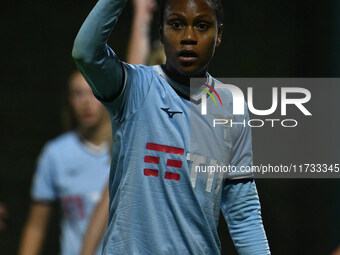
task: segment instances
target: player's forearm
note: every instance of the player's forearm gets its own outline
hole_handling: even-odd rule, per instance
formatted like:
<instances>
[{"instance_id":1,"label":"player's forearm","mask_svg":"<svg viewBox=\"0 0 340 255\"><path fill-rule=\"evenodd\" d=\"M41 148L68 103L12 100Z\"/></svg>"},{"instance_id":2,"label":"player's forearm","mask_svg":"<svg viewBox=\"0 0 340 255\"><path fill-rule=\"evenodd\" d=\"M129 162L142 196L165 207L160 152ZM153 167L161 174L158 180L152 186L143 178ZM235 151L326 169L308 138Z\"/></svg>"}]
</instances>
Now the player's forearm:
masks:
<instances>
[{"instance_id":1,"label":"player's forearm","mask_svg":"<svg viewBox=\"0 0 340 255\"><path fill-rule=\"evenodd\" d=\"M44 232L39 229L37 229L29 225L25 228L19 250L19 255L36 255L40 253L40 252L44 237L43 233Z\"/></svg>"},{"instance_id":2,"label":"player's forearm","mask_svg":"<svg viewBox=\"0 0 340 255\"><path fill-rule=\"evenodd\" d=\"M127 0L99 0L98 2L86 19L81 28L75 40L72 52L72 55L78 67L96 94L104 99L109 97L113 97L120 91L120 84L123 78L122 68L119 60L112 50L107 45L107 41L114 26ZM109 85L115 84L118 86L107 86Z\"/></svg>"},{"instance_id":3,"label":"player's forearm","mask_svg":"<svg viewBox=\"0 0 340 255\"><path fill-rule=\"evenodd\" d=\"M226 218L231 236L239 254L250 255L250 254L259 255L270 254L269 246L263 225L261 214L261 209L259 199L257 193L255 182L250 181L245 183L229 184L225 193L228 197L222 205L222 210Z\"/></svg>"},{"instance_id":4,"label":"player's forearm","mask_svg":"<svg viewBox=\"0 0 340 255\"><path fill-rule=\"evenodd\" d=\"M80 255L93 255L95 254L101 239L103 236L105 228L105 225L99 226L97 226L93 224L93 225L89 227L88 232L86 235L86 237L84 239L83 247L81 252ZM105 220L105 223L107 223L107 217Z\"/></svg>"},{"instance_id":5,"label":"player's forearm","mask_svg":"<svg viewBox=\"0 0 340 255\"><path fill-rule=\"evenodd\" d=\"M35 255L39 254L43 243L47 224L46 222L38 222L38 221L31 218L30 218L25 227L23 232L22 239L20 245L19 251L19 255Z\"/></svg>"},{"instance_id":6,"label":"player's forearm","mask_svg":"<svg viewBox=\"0 0 340 255\"><path fill-rule=\"evenodd\" d=\"M36 255L40 252L45 235L46 229L50 216L51 210L51 206L47 204L33 204L31 207L29 216L26 224L24 228L19 248L19 255Z\"/></svg>"},{"instance_id":7,"label":"player's forearm","mask_svg":"<svg viewBox=\"0 0 340 255\"><path fill-rule=\"evenodd\" d=\"M131 64L145 64L150 51L150 24L151 20L146 19L144 13L136 10L134 15L134 19L132 25L131 37L129 43L127 59L127 62Z\"/></svg>"},{"instance_id":8,"label":"player's forearm","mask_svg":"<svg viewBox=\"0 0 340 255\"><path fill-rule=\"evenodd\" d=\"M88 228L84 240L82 250L80 254L83 255L94 255L101 240L105 231L107 224L109 212L109 192L108 185L104 192L103 196L101 200L96 207L93 214Z\"/></svg>"},{"instance_id":9,"label":"player's forearm","mask_svg":"<svg viewBox=\"0 0 340 255\"><path fill-rule=\"evenodd\" d=\"M90 13L83 24L76 38L74 43L73 54L74 58L79 59L86 62L92 62L103 57L100 55L105 55L106 44L112 30L127 0L99 0L96 5Z\"/></svg>"}]
</instances>

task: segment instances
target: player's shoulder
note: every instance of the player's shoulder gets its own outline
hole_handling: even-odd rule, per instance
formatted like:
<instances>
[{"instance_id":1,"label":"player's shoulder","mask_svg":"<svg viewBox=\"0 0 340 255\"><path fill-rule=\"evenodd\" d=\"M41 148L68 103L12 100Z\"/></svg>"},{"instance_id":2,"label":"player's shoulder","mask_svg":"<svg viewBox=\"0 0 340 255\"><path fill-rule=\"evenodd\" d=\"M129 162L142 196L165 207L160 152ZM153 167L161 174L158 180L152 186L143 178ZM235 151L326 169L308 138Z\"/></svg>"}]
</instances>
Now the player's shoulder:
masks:
<instances>
[{"instance_id":1,"label":"player's shoulder","mask_svg":"<svg viewBox=\"0 0 340 255\"><path fill-rule=\"evenodd\" d=\"M67 149L72 149L76 144L77 138L78 140L77 135L75 131L71 131L64 133L49 141L45 144L44 149L45 152L53 154L55 153L59 153L66 150Z\"/></svg>"},{"instance_id":2,"label":"player's shoulder","mask_svg":"<svg viewBox=\"0 0 340 255\"><path fill-rule=\"evenodd\" d=\"M150 86L145 86L151 84L155 78L155 74L156 74L151 66L141 65L130 64L123 62L124 75L125 79L124 84L126 84L129 86L132 84L143 84L143 86L137 86L137 87L145 89L150 88Z\"/></svg>"},{"instance_id":3,"label":"player's shoulder","mask_svg":"<svg viewBox=\"0 0 340 255\"><path fill-rule=\"evenodd\" d=\"M130 75L151 75L153 74L153 70L152 66L141 65L131 64L124 62L122 62L123 68L125 72L125 74Z\"/></svg>"}]
</instances>

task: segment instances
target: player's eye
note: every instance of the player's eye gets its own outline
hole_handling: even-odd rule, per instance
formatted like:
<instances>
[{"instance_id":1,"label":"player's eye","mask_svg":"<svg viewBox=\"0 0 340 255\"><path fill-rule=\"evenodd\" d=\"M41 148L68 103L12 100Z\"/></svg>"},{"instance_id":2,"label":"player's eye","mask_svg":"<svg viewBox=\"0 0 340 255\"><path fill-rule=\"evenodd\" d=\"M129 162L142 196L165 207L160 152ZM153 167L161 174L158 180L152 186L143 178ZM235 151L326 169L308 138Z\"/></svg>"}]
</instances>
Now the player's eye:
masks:
<instances>
[{"instance_id":1,"label":"player's eye","mask_svg":"<svg viewBox=\"0 0 340 255\"><path fill-rule=\"evenodd\" d=\"M196 26L199 31L204 31L208 30L209 26L207 23L200 23Z\"/></svg>"},{"instance_id":2,"label":"player's eye","mask_svg":"<svg viewBox=\"0 0 340 255\"><path fill-rule=\"evenodd\" d=\"M183 28L183 24L181 22L177 21L174 21L169 24L172 29L175 30L179 30Z\"/></svg>"}]
</instances>

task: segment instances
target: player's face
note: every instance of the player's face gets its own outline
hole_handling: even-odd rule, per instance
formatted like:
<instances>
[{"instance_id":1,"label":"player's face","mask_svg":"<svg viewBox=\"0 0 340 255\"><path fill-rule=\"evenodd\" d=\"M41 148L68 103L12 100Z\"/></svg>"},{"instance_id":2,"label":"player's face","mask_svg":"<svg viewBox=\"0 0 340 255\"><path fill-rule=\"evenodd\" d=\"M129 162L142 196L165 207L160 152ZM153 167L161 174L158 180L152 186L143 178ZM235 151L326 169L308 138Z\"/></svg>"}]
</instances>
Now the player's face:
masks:
<instances>
[{"instance_id":1,"label":"player's face","mask_svg":"<svg viewBox=\"0 0 340 255\"><path fill-rule=\"evenodd\" d=\"M70 84L69 93L69 100L74 112L77 122L78 126L85 128L89 128L97 126L101 124L105 121L107 117L107 113L105 109L101 103L96 99L92 93L91 89L85 80L79 72L73 76Z\"/></svg>"},{"instance_id":2,"label":"player's face","mask_svg":"<svg viewBox=\"0 0 340 255\"><path fill-rule=\"evenodd\" d=\"M216 13L212 5L207 0L168 0L164 11L163 28L161 31L161 36L167 58L166 66L167 70L176 72L182 75L189 76L195 76L204 74L210 61L214 54L215 47L220 45L222 33L222 26L219 26L216 18Z\"/></svg>"}]
</instances>

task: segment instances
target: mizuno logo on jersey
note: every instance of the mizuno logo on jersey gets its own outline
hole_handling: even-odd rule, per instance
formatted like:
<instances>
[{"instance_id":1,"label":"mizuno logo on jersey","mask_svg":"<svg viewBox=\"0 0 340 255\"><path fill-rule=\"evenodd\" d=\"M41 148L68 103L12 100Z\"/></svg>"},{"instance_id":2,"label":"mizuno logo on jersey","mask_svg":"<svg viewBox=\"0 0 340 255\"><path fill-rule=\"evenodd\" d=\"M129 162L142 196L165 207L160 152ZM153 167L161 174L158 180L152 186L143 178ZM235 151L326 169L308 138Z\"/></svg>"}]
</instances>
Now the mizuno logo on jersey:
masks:
<instances>
[{"instance_id":1,"label":"mizuno logo on jersey","mask_svg":"<svg viewBox=\"0 0 340 255\"><path fill-rule=\"evenodd\" d=\"M170 111L170 108L162 108L160 109L167 113L170 119L172 119L173 118L175 114L181 114L184 112L176 111Z\"/></svg>"}]
</instances>

